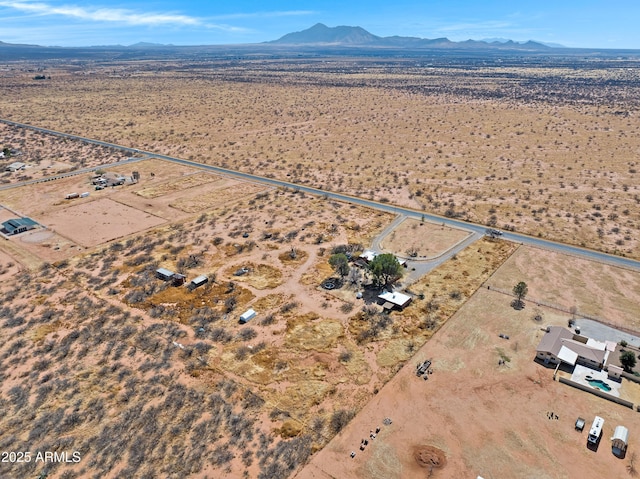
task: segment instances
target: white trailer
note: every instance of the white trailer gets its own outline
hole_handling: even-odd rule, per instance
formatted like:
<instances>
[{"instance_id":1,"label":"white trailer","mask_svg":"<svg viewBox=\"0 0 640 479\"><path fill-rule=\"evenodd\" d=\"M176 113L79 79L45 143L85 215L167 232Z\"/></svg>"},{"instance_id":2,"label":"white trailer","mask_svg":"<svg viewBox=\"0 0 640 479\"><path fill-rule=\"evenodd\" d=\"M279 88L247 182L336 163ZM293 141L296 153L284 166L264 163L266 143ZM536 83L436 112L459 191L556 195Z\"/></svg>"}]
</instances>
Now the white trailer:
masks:
<instances>
[{"instance_id":1,"label":"white trailer","mask_svg":"<svg viewBox=\"0 0 640 479\"><path fill-rule=\"evenodd\" d=\"M240 324L244 324L246 323L255 317L257 313L252 309L249 309L241 315L239 320Z\"/></svg>"},{"instance_id":2,"label":"white trailer","mask_svg":"<svg viewBox=\"0 0 640 479\"><path fill-rule=\"evenodd\" d=\"M596 416L590 429L589 434L587 439L589 444L593 445L597 444L601 436L602 432L602 428L605 420L598 416Z\"/></svg>"}]
</instances>

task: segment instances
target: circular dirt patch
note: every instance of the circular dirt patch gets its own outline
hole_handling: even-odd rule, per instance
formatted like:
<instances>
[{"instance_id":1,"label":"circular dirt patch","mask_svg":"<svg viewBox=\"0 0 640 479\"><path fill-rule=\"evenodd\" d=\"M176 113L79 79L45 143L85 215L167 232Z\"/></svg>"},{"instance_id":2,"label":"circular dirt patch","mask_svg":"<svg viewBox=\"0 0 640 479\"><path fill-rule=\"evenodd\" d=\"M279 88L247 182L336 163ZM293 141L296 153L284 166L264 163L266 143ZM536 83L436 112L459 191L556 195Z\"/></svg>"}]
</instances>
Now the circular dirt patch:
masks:
<instances>
[{"instance_id":1,"label":"circular dirt patch","mask_svg":"<svg viewBox=\"0 0 640 479\"><path fill-rule=\"evenodd\" d=\"M426 446L417 446L414 450L414 457L418 465L424 468L433 469L442 469L446 464L446 456L443 451L433 446Z\"/></svg>"},{"instance_id":2,"label":"circular dirt patch","mask_svg":"<svg viewBox=\"0 0 640 479\"><path fill-rule=\"evenodd\" d=\"M50 231L39 231L24 235L20 238L22 242L29 243L41 243L51 238L54 234Z\"/></svg>"}]
</instances>

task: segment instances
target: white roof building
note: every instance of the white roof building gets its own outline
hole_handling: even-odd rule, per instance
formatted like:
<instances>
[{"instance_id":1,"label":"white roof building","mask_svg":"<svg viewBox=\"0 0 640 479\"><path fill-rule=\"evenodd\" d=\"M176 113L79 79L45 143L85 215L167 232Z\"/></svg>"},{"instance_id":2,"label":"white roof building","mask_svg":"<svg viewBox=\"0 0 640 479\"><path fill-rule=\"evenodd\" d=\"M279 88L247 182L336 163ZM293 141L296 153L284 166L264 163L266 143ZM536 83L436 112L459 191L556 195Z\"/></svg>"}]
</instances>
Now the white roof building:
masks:
<instances>
[{"instance_id":1,"label":"white roof building","mask_svg":"<svg viewBox=\"0 0 640 479\"><path fill-rule=\"evenodd\" d=\"M412 298L409 296L401 293L395 292L385 292L377 296L386 303L382 306L386 309L392 309L394 306L402 309L411 302Z\"/></svg>"}]
</instances>

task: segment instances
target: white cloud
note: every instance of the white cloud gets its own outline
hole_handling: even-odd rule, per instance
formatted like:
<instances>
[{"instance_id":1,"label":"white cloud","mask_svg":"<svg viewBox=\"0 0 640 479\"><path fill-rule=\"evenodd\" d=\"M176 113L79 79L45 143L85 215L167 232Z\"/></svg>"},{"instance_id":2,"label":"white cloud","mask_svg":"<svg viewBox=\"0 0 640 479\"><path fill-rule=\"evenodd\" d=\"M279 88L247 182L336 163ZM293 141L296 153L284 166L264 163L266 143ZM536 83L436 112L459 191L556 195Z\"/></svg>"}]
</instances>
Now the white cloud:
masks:
<instances>
[{"instance_id":1,"label":"white cloud","mask_svg":"<svg viewBox=\"0 0 640 479\"><path fill-rule=\"evenodd\" d=\"M246 13L241 13L221 15L217 15L211 18L220 19L232 19L255 18L275 18L279 17L300 16L304 16L317 14L318 12L310 10L293 10L291 11L256 12Z\"/></svg>"},{"instance_id":2,"label":"white cloud","mask_svg":"<svg viewBox=\"0 0 640 479\"><path fill-rule=\"evenodd\" d=\"M143 13L125 9L104 8L96 7L91 8L69 5L56 6L39 2L11 1L0 0L0 7L5 7L39 16L52 15L59 15L76 19L103 22L112 22L133 25L146 25L150 26L163 25L202 26L233 30L233 27L221 25L206 25L200 18L174 13Z\"/></svg>"}]
</instances>

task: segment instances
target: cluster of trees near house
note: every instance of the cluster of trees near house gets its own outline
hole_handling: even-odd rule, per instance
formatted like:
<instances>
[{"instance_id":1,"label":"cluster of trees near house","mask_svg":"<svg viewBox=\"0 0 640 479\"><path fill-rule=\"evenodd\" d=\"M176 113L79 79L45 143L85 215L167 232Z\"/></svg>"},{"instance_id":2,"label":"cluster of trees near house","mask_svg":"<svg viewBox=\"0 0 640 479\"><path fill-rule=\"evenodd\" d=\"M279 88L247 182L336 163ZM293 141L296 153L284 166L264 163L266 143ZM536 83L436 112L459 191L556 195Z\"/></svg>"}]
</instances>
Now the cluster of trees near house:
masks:
<instances>
[{"instance_id":1,"label":"cluster of trees near house","mask_svg":"<svg viewBox=\"0 0 640 479\"><path fill-rule=\"evenodd\" d=\"M402 277L403 269L395 255L387 253L377 255L367 266L367 270L372 276L375 287L387 287ZM353 269L350 265L348 256L345 253L339 252L330 256L329 262L335 273L339 275L342 281L348 275L350 275Z\"/></svg>"}]
</instances>

